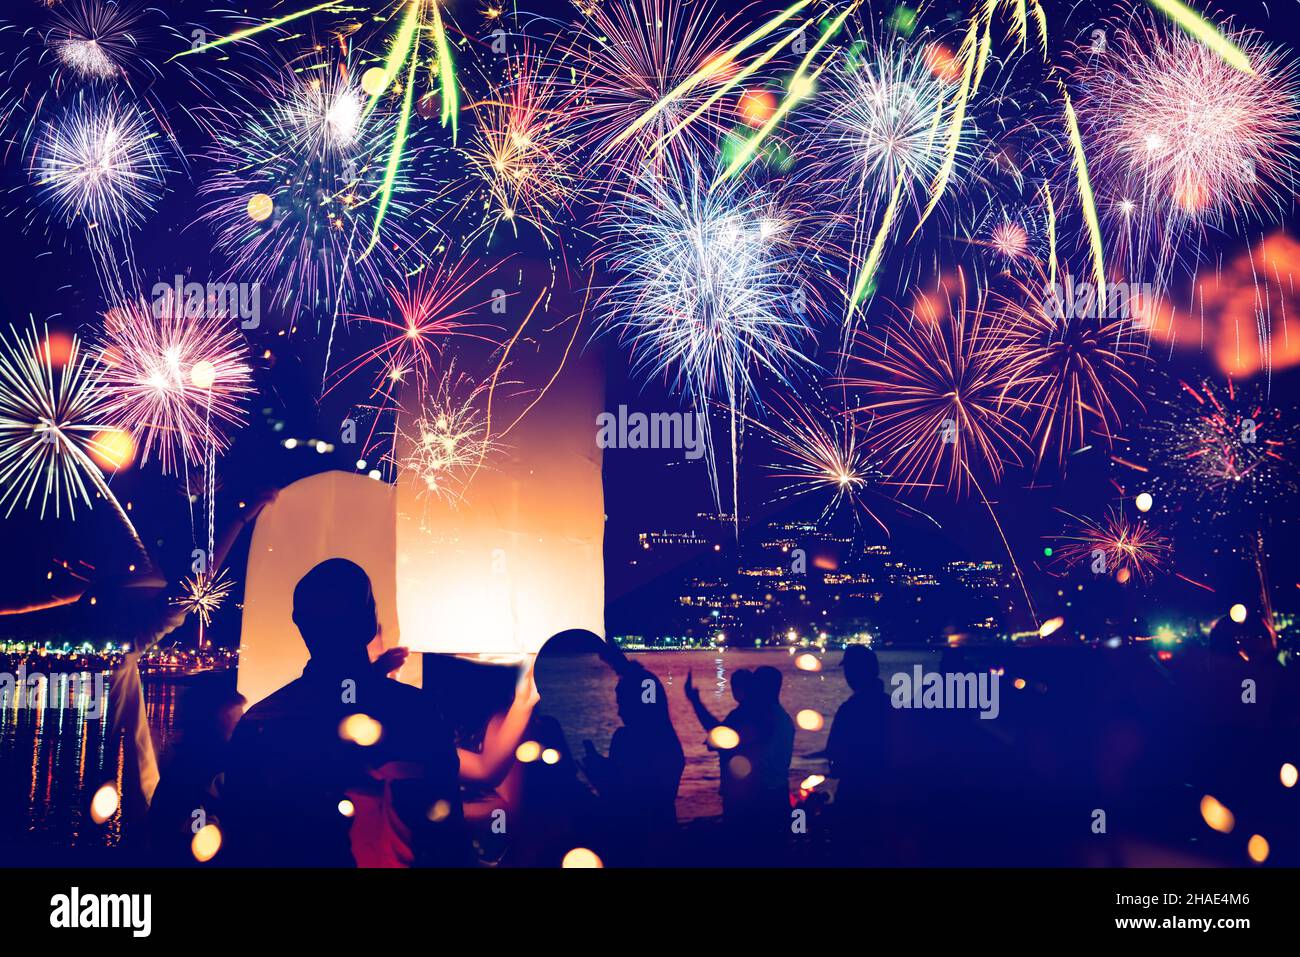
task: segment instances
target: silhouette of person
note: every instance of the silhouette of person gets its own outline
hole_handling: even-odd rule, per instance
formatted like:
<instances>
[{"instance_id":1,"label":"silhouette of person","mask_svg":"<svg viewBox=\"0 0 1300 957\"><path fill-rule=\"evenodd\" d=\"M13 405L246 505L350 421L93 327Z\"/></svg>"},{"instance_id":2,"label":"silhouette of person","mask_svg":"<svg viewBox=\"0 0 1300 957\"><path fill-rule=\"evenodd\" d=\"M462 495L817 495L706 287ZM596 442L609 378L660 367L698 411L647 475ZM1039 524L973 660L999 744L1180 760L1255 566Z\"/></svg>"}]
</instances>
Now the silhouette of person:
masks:
<instances>
[{"instance_id":1,"label":"silhouette of person","mask_svg":"<svg viewBox=\"0 0 1300 957\"><path fill-rule=\"evenodd\" d=\"M748 688L737 733L740 738L737 757L727 767L734 777L742 770L748 771L739 785L743 797L740 823L760 861L770 861L780 850L788 831L790 811L789 772L792 760L795 731L794 722L778 701L783 676L779 670L770 666L761 666L755 669Z\"/></svg>"},{"instance_id":2,"label":"silhouette of person","mask_svg":"<svg viewBox=\"0 0 1300 957\"><path fill-rule=\"evenodd\" d=\"M600 754L591 741L585 741L585 771L604 804L603 816L610 828L616 863L641 865L663 861L676 838L676 797L685 765L684 752L669 716L666 693L658 679L640 664L628 663L623 666L615 692L619 717L623 723L612 736L607 757Z\"/></svg>"},{"instance_id":3,"label":"silhouette of person","mask_svg":"<svg viewBox=\"0 0 1300 957\"><path fill-rule=\"evenodd\" d=\"M379 631L369 576L353 562L336 557L317 564L298 584L293 595L293 617L311 656L302 676L250 708L235 729L226 779L229 863L285 866L374 866L467 865L475 859L465 829L458 781L459 761L451 732L429 695L387 677L393 661L386 657L373 666L365 649Z\"/></svg>"},{"instance_id":4,"label":"silhouette of person","mask_svg":"<svg viewBox=\"0 0 1300 957\"><path fill-rule=\"evenodd\" d=\"M563 730L555 718L542 714L533 714L524 738L536 744L540 754L549 753L554 759L517 762L507 776L503 789L513 796L518 810L512 813L518 824L509 828L510 840L501 863L507 866L530 867L559 867L568 852L579 847L594 849L601 846L601 836L598 832L600 806L597 797L580 777L578 764L569 752Z\"/></svg>"},{"instance_id":5,"label":"silhouette of person","mask_svg":"<svg viewBox=\"0 0 1300 957\"><path fill-rule=\"evenodd\" d=\"M878 789L885 759L886 733L889 700L879 676L879 661L873 650L861 645L850 645L845 651L840 665L853 694L840 705L832 722L825 751L820 753L830 761L830 775L839 778L833 807L837 844L842 855L855 856L862 852L878 807Z\"/></svg>"},{"instance_id":6,"label":"silhouette of person","mask_svg":"<svg viewBox=\"0 0 1300 957\"><path fill-rule=\"evenodd\" d=\"M737 864L775 863L781 853L789 817L789 771L792 759L795 731L793 721L780 704L781 672L770 666L760 666L747 677L738 681L739 671L733 679L733 692L740 703L722 722L716 721L699 700L699 693L688 679L686 692L702 725L711 731L721 723L737 733L739 741L733 749L719 745L711 735L709 748L720 751L721 790L724 804L724 822L729 854Z\"/></svg>"},{"instance_id":7,"label":"silhouette of person","mask_svg":"<svg viewBox=\"0 0 1300 957\"><path fill-rule=\"evenodd\" d=\"M208 823L223 826L224 773L231 736L243 712L246 699L227 683L228 673L216 680L198 684L186 691L179 712L178 736L161 768L161 776L149 808L149 830L154 861L161 866L192 866L196 863L191 852L191 841L196 829Z\"/></svg>"},{"instance_id":8,"label":"silhouette of person","mask_svg":"<svg viewBox=\"0 0 1300 957\"><path fill-rule=\"evenodd\" d=\"M540 696L539 710L583 744L584 758L579 766L599 798L595 851L609 864L645 864L650 857L661 858L676 827L675 798L685 762L682 748L669 718L664 688L646 668L627 659L617 647L584 630L571 630L554 635L539 652L534 668ZM609 756L600 753L590 738L610 735Z\"/></svg>"},{"instance_id":9,"label":"silhouette of person","mask_svg":"<svg viewBox=\"0 0 1300 957\"><path fill-rule=\"evenodd\" d=\"M700 693L693 683L692 675L689 671L685 682L684 691L703 730L708 734L720 725L734 729L743 721L743 707L747 690L754 674L749 670L741 668L732 673L730 680L731 692L737 706L721 720L715 717L702 702ZM718 752L720 776L719 791L722 799L724 818L735 814L734 802L737 798L736 789L736 779L728 773L728 763L734 755L734 749L719 749L709 744L710 749Z\"/></svg>"}]
</instances>

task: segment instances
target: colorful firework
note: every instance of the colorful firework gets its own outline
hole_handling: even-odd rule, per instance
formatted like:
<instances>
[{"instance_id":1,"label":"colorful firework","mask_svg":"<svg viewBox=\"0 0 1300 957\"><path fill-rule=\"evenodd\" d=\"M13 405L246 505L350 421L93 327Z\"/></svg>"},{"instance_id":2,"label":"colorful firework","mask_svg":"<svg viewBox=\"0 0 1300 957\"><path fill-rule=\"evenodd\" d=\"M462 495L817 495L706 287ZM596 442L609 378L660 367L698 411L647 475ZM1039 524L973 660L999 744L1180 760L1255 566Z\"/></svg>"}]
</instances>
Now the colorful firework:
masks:
<instances>
[{"instance_id":1,"label":"colorful firework","mask_svg":"<svg viewBox=\"0 0 1300 957\"><path fill-rule=\"evenodd\" d=\"M98 0L75 0L54 6L51 11L51 25L43 32L44 41L62 69L81 81L108 81L129 77L132 72L143 70L147 57L142 47L141 32L144 10L142 5L125 2L102 2Z\"/></svg>"},{"instance_id":2,"label":"colorful firework","mask_svg":"<svg viewBox=\"0 0 1300 957\"><path fill-rule=\"evenodd\" d=\"M491 343L495 340L477 331L494 327L465 321L490 302L496 304L499 300L495 295L489 300L470 302L467 298L474 287L491 270L484 270L478 262L465 259L452 263L444 259L419 272L413 282L408 278L404 285L387 287L396 318L355 315L349 317L365 328L377 328L383 337L381 342L345 363L337 373L336 382L341 382L366 366L378 363L381 380L405 381L408 374L414 374L421 394L435 374L448 344L453 337L468 337Z\"/></svg>"},{"instance_id":3,"label":"colorful firework","mask_svg":"<svg viewBox=\"0 0 1300 957\"><path fill-rule=\"evenodd\" d=\"M142 222L156 207L162 194L167 166L157 144L157 135L144 114L132 105L112 96L101 99L82 97L57 120L46 124L33 152L30 173L37 187L48 196L55 213L69 223L82 219L88 228L116 234Z\"/></svg>"},{"instance_id":4,"label":"colorful firework","mask_svg":"<svg viewBox=\"0 0 1300 957\"><path fill-rule=\"evenodd\" d=\"M1034 420L1031 430L1036 460L1040 465L1055 447L1057 465L1063 468L1069 456L1083 450L1094 436L1109 448L1122 421L1124 405L1140 407L1137 381L1131 370L1147 360L1137 335L1143 304L1128 297L1128 286L1116 283L1104 306L1092 292L1091 283L1076 284L1068 271L1060 271L1055 282L1040 268L1032 279L1013 279L1010 292L992 294L991 301L997 314L997 344L1003 350L1008 389L1014 391Z\"/></svg>"},{"instance_id":5,"label":"colorful firework","mask_svg":"<svg viewBox=\"0 0 1300 957\"><path fill-rule=\"evenodd\" d=\"M6 505L6 518L20 504L29 509L39 499L42 518L50 505L57 517L65 505L73 519L78 500L93 508L93 497L98 494L111 504L138 544L138 535L108 487L93 456L110 460L115 455L103 381L103 370L75 336L67 353L57 364L47 329L38 334L34 322L25 333L11 327L0 348L0 505Z\"/></svg>"},{"instance_id":6,"label":"colorful firework","mask_svg":"<svg viewBox=\"0 0 1300 957\"><path fill-rule=\"evenodd\" d=\"M864 442L853 416L831 410L824 400L782 396L766 409L771 421L753 417L747 420L770 439L781 460L766 466L783 483L777 500L821 495L827 498L818 521L827 521L843 506L850 508L856 522L862 512L888 535L888 526L868 502L875 497L893 506L904 507L883 490L888 478L873 447Z\"/></svg>"},{"instance_id":7,"label":"colorful firework","mask_svg":"<svg viewBox=\"0 0 1300 957\"><path fill-rule=\"evenodd\" d=\"M393 115L378 111L358 117L356 110L361 93L347 78L353 73L341 63L326 63L323 69L288 72L269 85L266 104L258 111L217 121L221 127L208 154L214 171L198 190L205 203L199 219L214 230L216 247L228 257L228 276L264 285L270 294L274 313L284 313L292 330L300 314L315 314L318 326L324 317L329 328L364 296L406 271L404 263L415 258L421 211L435 199L407 203L416 182L428 186L420 160L422 150L410 150L399 177L393 216L384 221L381 242L370 257L362 257L373 235L372 209L387 177L382 158L393 132Z\"/></svg>"},{"instance_id":8,"label":"colorful firework","mask_svg":"<svg viewBox=\"0 0 1300 957\"><path fill-rule=\"evenodd\" d=\"M172 600L172 604L185 610L186 614L196 614L204 628L209 627L213 617L234 588L234 583L223 568L214 574L203 572L192 575L183 581L181 594Z\"/></svg>"},{"instance_id":9,"label":"colorful firework","mask_svg":"<svg viewBox=\"0 0 1300 957\"><path fill-rule=\"evenodd\" d=\"M1179 30L1140 16L1127 26L1116 25L1101 51L1081 50L1074 74L1082 90L1077 103L1080 128L1093 155L1103 209L1118 253L1126 258L1129 276L1152 275L1163 284L1180 254L1195 262L1203 228L1253 218L1271 219L1289 203L1300 149L1300 85L1295 63L1253 33L1237 32L1230 35L1248 57L1254 72L1239 70L1211 48Z\"/></svg>"},{"instance_id":10,"label":"colorful firework","mask_svg":"<svg viewBox=\"0 0 1300 957\"><path fill-rule=\"evenodd\" d=\"M538 72L539 61L526 52L512 58L507 81L497 86L487 98L473 105L477 123L473 136L463 151L472 181L481 187L471 195L482 198L483 218L479 227L464 238L467 245L484 235L489 245L498 229L504 227L518 237L520 222L530 224L549 246L553 244L559 219L566 209L576 172L572 142L567 131L568 110L555 83Z\"/></svg>"},{"instance_id":11,"label":"colorful firework","mask_svg":"<svg viewBox=\"0 0 1300 957\"><path fill-rule=\"evenodd\" d=\"M730 179L712 188L696 163L669 166L623 198L610 216L611 237L603 255L617 280L604 291L605 328L615 330L631 350L635 370L669 381L704 415L712 399L730 410L733 500L737 490L736 467L739 417L753 395L761 373L784 381L788 370L811 363L800 348L809 338L813 297L803 282L796 211L783 207L770 192ZM720 500L715 459L710 441L709 460L716 500Z\"/></svg>"},{"instance_id":12,"label":"colorful firework","mask_svg":"<svg viewBox=\"0 0 1300 957\"><path fill-rule=\"evenodd\" d=\"M657 170L664 147L680 162L690 155L707 155L727 129L715 95L721 82L735 73L734 64L719 56L730 30L732 18L703 6L687 7L669 0L619 0L593 6L582 21L577 38L560 52L558 67L568 69L575 109L568 119L573 135L596 162L585 171L593 188L604 194L617 180L639 176L643 169ZM702 84L669 101L629 138L622 134L688 78L701 75Z\"/></svg>"},{"instance_id":13,"label":"colorful firework","mask_svg":"<svg viewBox=\"0 0 1300 957\"><path fill-rule=\"evenodd\" d=\"M974 157L974 127L958 110L950 85L932 71L919 48L897 39L881 46L869 45L844 54L820 77L823 89L805 116L811 148L805 170L809 182L829 191L843 221L853 224L850 254L854 264L855 285L849 299L858 303L874 286L875 269L894 220L905 203L919 220L924 212L932 185L946 168L948 181L959 188ZM943 131L955 123L955 140L948 142Z\"/></svg>"},{"instance_id":14,"label":"colorful firework","mask_svg":"<svg viewBox=\"0 0 1300 957\"><path fill-rule=\"evenodd\" d=\"M998 482L1009 464L1019 464L1029 435L1017 418L1029 405L1017 392L1002 344L1002 335L981 294L973 302L968 299L964 277L958 276L958 291L936 307L932 299L922 298L912 310L881 331L858 334L860 350L851 357L868 369L864 376L846 379L846 385L866 390L862 404L856 411L868 413L873 445L880 450L892 482L910 488L931 489L942 486L958 496L979 485L981 476Z\"/></svg>"},{"instance_id":15,"label":"colorful firework","mask_svg":"<svg viewBox=\"0 0 1300 957\"><path fill-rule=\"evenodd\" d=\"M400 469L420 486L422 493L444 500L454 505L464 499L471 479L498 444L489 436L486 413L482 407L486 386L473 383L450 367L435 387L420 400L419 410L407 431L398 431L399 443L405 450L396 461Z\"/></svg>"},{"instance_id":16,"label":"colorful firework","mask_svg":"<svg viewBox=\"0 0 1300 957\"><path fill-rule=\"evenodd\" d=\"M247 350L227 307L215 297L178 302L169 290L151 305L115 309L106 314L99 358L105 368L103 380L109 394L104 411L109 422L138 439L144 463L155 453L165 474L176 472L181 465L198 464L227 446L229 430L242 426L244 415L241 402L253 389Z\"/></svg>"},{"instance_id":17,"label":"colorful firework","mask_svg":"<svg viewBox=\"0 0 1300 957\"><path fill-rule=\"evenodd\" d=\"M1261 520L1269 514L1269 507L1296 491L1292 460L1297 434L1294 417L1266 401L1260 386L1241 387L1230 380L1223 386L1203 379L1198 385L1180 381L1180 391L1162 403L1163 413L1147 426L1155 488L1168 492L1163 497L1175 506L1184 501L1197 501L1207 508L1191 511L1194 519L1213 522L1227 514L1244 508Z\"/></svg>"},{"instance_id":18,"label":"colorful firework","mask_svg":"<svg viewBox=\"0 0 1300 957\"><path fill-rule=\"evenodd\" d=\"M1172 549L1169 540L1145 521L1127 519L1120 508L1111 508L1100 521L1071 515L1077 526L1055 540L1062 543L1055 549L1054 558L1060 564L1070 567L1086 567L1096 574L1113 574L1122 584L1135 577L1148 583L1167 560Z\"/></svg>"}]
</instances>

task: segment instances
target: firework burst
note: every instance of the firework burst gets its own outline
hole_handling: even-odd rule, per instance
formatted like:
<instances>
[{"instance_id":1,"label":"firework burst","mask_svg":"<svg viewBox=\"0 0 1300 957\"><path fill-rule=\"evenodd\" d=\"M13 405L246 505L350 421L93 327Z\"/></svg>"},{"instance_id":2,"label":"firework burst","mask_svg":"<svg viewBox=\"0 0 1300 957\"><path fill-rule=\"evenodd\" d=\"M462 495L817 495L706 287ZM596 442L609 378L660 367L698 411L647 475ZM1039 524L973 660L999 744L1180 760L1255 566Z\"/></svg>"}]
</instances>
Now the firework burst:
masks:
<instances>
[{"instance_id":1,"label":"firework burst","mask_svg":"<svg viewBox=\"0 0 1300 957\"><path fill-rule=\"evenodd\" d=\"M409 280L401 287L389 285L388 289L395 318L352 315L363 328L378 329L383 338L381 342L347 362L337 373L336 385L366 366L378 363L380 379L404 382L408 374L414 373L419 390L422 394L436 371L449 341L454 337L467 337L489 342L495 341L477 331L491 327L466 321L489 301L469 302L467 296L485 273L479 263L465 259L452 263L444 259L419 272L413 282Z\"/></svg>"},{"instance_id":2,"label":"firework burst","mask_svg":"<svg viewBox=\"0 0 1300 957\"><path fill-rule=\"evenodd\" d=\"M863 332L858 337L861 352L851 358L867 368L864 376L846 379L847 385L865 390L866 397L859 411L868 413L873 445L882 452L893 483L928 490L942 485L959 497L979 482L978 475L999 481L1008 464L1019 464L1028 433L1017 419L1029 406L1016 392L998 330L981 294L973 303L968 299L964 278L958 277L959 292L938 305L928 297L920 298L912 311L879 332Z\"/></svg>"},{"instance_id":3,"label":"firework burst","mask_svg":"<svg viewBox=\"0 0 1300 957\"><path fill-rule=\"evenodd\" d=\"M105 369L104 383L110 394L104 410L108 420L140 441L143 462L155 453L165 474L175 472L182 463L203 463L210 452L225 450L228 432L244 423L241 401L253 391L248 355L241 334L215 301L177 303L174 298L163 297L151 307L144 304L108 312L98 355Z\"/></svg>"},{"instance_id":4,"label":"firework burst","mask_svg":"<svg viewBox=\"0 0 1300 957\"><path fill-rule=\"evenodd\" d=\"M896 184L901 183L905 201L919 215L925 206L929 190L946 162L948 151L943 132L953 120L955 106L950 85L932 71L921 51L902 41L864 46L861 53L847 52L821 78L823 89L808 113L809 133L815 135L809 168L811 178L833 188L850 207L854 221L868 223L876 209L883 208ZM967 122L960 131L951 180L956 186L974 159L974 128Z\"/></svg>"},{"instance_id":5,"label":"firework burst","mask_svg":"<svg viewBox=\"0 0 1300 957\"><path fill-rule=\"evenodd\" d=\"M99 467L91 457L108 453L104 438L110 428L100 366L75 337L66 358L56 365L48 331L38 334L34 324L25 334L12 327L0 343L0 470L0 505L6 506L6 517L21 503L27 509L39 498L42 518L49 504L57 517L65 505L73 518L78 500L92 506L92 490L115 502L104 481Z\"/></svg>"},{"instance_id":6,"label":"firework burst","mask_svg":"<svg viewBox=\"0 0 1300 957\"><path fill-rule=\"evenodd\" d=\"M1178 394L1162 403L1163 411L1147 428L1156 488L1166 490L1169 502L1197 501L1207 508L1192 513L1196 519L1213 522L1239 509L1248 509L1254 516L1268 516L1271 507L1296 491L1292 460L1297 432L1294 419L1277 406L1267 403L1259 387L1241 387L1230 381L1221 386L1207 380L1195 385L1181 381Z\"/></svg>"},{"instance_id":7,"label":"firework burst","mask_svg":"<svg viewBox=\"0 0 1300 957\"><path fill-rule=\"evenodd\" d=\"M597 162L588 168L589 186L604 194L617 181L638 176L646 169L657 171L666 150L672 162L683 163L691 156L707 155L727 129L719 108L708 104L718 82L735 72L735 66L720 55L730 31L730 18L702 6L690 7L666 0L620 0L590 7L574 42L563 50L560 64L570 64L576 110L571 121L572 133ZM664 106L631 137L619 139L627 129L688 78L703 72L707 80ZM700 114L676 132L679 125L700 110Z\"/></svg>"},{"instance_id":8,"label":"firework burst","mask_svg":"<svg viewBox=\"0 0 1300 957\"><path fill-rule=\"evenodd\" d=\"M1180 254L1195 258L1204 225L1217 226L1250 217L1272 218L1291 201L1300 145L1300 89L1295 65L1253 33L1235 32L1230 37L1248 56L1254 72L1239 71L1208 46L1172 26L1141 18L1111 30L1102 53L1081 53L1074 73L1084 92L1078 99L1079 119L1103 193L1100 203L1116 253L1128 259L1128 275L1156 274L1162 282Z\"/></svg>"},{"instance_id":9,"label":"firework burst","mask_svg":"<svg viewBox=\"0 0 1300 957\"><path fill-rule=\"evenodd\" d=\"M386 182L385 153L395 118L377 109L367 115L358 115L361 94L342 64L328 63L323 70L289 71L268 85L265 106L213 121L219 128L208 154L214 171L198 190L204 202L199 219L214 230L216 247L228 257L230 276L263 284L291 327L303 312L333 320L406 269L405 262L414 260L422 211L437 201L430 190L425 200L413 204L411 190L417 182L428 186L423 149L410 145L391 192L391 215L383 220L379 241L370 255L363 257L374 228L374 205Z\"/></svg>"},{"instance_id":10,"label":"firework burst","mask_svg":"<svg viewBox=\"0 0 1300 957\"><path fill-rule=\"evenodd\" d=\"M204 628L209 627L213 617L234 588L234 582L229 577L226 571L223 569L213 574L202 572L187 578L182 582L181 594L172 600L172 604L185 610L186 614L196 614Z\"/></svg>"},{"instance_id":11,"label":"firework burst","mask_svg":"<svg viewBox=\"0 0 1300 957\"><path fill-rule=\"evenodd\" d=\"M881 489L887 478L873 449L863 442L852 416L829 410L824 402L782 396L768 407L769 421L753 418L748 420L770 439L781 460L767 466L775 478L783 483L777 499L790 499L811 495L828 497L818 521L829 520L843 505L851 508L856 522L862 511L887 533L888 527L866 501L871 495L887 498Z\"/></svg>"},{"instance_id":12,"label":"firework burst","mask_svg":"<svg viewBox=\"0 0 1300 957\"><path fill-rule=\"evenodd\" d=\"M145 115L133 106L114 97L99 100L81 97L59 120L47 123L35 147L29 172L37 186L48 197L56 214L69 223L83 219L89 228L118 234L143 221L156 207L162 193L167 166L157 144L156 135Z\"/></svg>"},{"instance_id":13,"label":"firework burst","mask_svg":"<svg viewBox=\"0 0 1300 957\"><path fill-rule=\"evenodd\" d=\"M507 82L498 85L488 98L473 105L478 123L464 154L473 180L480 188L471 192L482 199L483 219L478 229L465 238L467 244L484 235L489 243L499 228L508 228L517 237L520 222L530 224L550 246L555 238L559 215L566 210L575 173L572 141L566 131L567 112L555 82L538 72L539 61L526 51L512 58Z\"/></svg>"},{"instance_id":14,"label":"firework burst","mask_svg":"<svg viewBox=\"0 0 1300 957\"><path fill-rule=\"evenodd\" d=\"M1166 561L1171 551L1170 541L1145 521L1127 519L1119 508L1111 508L1101 521L1070 515L1076 522L1076 527L1056 539L1062 543L1055 550L1054 558L1061 564L1070 567L1086 566L1095 574L1113 574L1122 584L1135 576L1143 582L1149 582Z\"/></svg>"},{"instance_id":15,"label":"firework burst","mask_svg":"<svg viewBox=\"0 0 1300 957\"><path fill-rule=\"evenodd\" d=\"M482 400L486 390L482 384L476 384L449 368L436 386L423 397L413 422L406 431L399 431L398 438L405 451L399 455L395 464L419 486L422 494L447 501L453 505L463 501L471 479L497 445L489 435Z\"/></svg>"},{"instance_id":16,"label":"firework burst","mask_svg":"<svg viewBox=\"0 0 1300 957\"><path fill-rule=\"evenodd\" d=\"M1054 282L1040 269L1032 279L1013 279L1010 293L994 294L990 300L997 314L997 340L1004 357L1007 388L1014 391L1035 420L1031 429L1037 462L1041 465L1054 447L1058 466L1063 467L1068 456L1083 449L1094 435L1110 448L1125 404L1141 407L1137 381L1130 370L1147 360L1134 332L1140 305L1116 294L1103 308L1093 296L1075 293L1077 287L1069 272L1062 271Z\"/></svg>"},{"instance_id":17,"label":"firework burst","mask_svg":"<svg viewBox=\"0 0 1300 957\"><path fill-rule=\"evenodd\" d=\"M44 35L46 44L62 67L78 80L113 80L127 75L127 66L140 56L140 44L137 34L142 17L140 9L129 4L91 0L80 0L53 7L52 14L53 22Z\"/></svg>"},{"instance_id":18,"label":"firework burst","mask_svg":"<svg viewBox=\"0 0 1300 957\"><path fill-rule=\"evenodd\" d=\"M697 165L671 166L672 176L654 176L624 198L610 218L611 238L603 253L617 280L604 291L605 328L615 330L631 350L636 371L670 382L705 415L712 400L725 405L731 416L732 491L735 496L739 417L754 394L759 375L767 374L784 381L790 368L811 364L800 348L810 338L811 297L801 279L802 266L796 228L798 213L784 207L768 192L732 179L711 189ZM709 458L716 498L720 499L711 440Z\"/></svg>"}]
</instances>

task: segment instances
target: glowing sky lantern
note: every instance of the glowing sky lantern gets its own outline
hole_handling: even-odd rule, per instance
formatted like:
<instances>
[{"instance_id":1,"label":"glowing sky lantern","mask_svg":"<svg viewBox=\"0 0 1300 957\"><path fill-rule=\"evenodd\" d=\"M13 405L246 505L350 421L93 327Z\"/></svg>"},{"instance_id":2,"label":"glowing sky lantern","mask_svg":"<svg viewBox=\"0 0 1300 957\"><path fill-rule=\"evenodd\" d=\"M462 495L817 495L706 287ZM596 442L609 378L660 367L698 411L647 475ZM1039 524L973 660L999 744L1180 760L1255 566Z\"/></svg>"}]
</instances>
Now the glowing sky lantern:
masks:
<instances>
[{"instance_id":1,"label":"glowing sky lantern","mask_svg":"<svg viewBox=\"0 0 1300 957\"><path fill-rule=\"evenodd\" d=\"M360 475L333 471L310 476L287 486L259 516L251 540L247 570L238 688L248 699L250 706L300 676L309 656L292 619L292 595L297 582L318 562L338 556L358 563L371 577L384 648L396 646L399 636L394 579L394 489L389 485ZM398 677L418 681L412 673L419 670L419 662L408 662Z\"/></svg>"},{"instance_id":2,"label":"glowing sky lantern","mask_svg":"<svg viewBox=\"0 0 1300 957\"><path fill-rule=\"evenodd\" d=\"M397 479L397 602L404 644L416 651L513 657L536 652L551 635L575 627L604 635L603 494L596 417L602 411L603 383L599 366L589 359L570 356L553 384L539 399L534 392L514 403L499 389L492 410L491 447L452 495L434 494L423 476L406 472ZM545 383L555 367L555 355L520 355L507 370L511 379ZM400 446L420 439L404 428L396 459L409 460ZM536 401L516 427L508 428L535 397Z\"/></svg>"},{"instance_id":3,"label":"glowing sky lantern","mask_svg":"<svg viewBox=\"0 0 1300 957\"><path fill-rule=\"evenodd\" d=\"M374 588L381 633L371 652L402 645L415 651L517 659L536 652L552 634L574 627L604 635L603 492L596 423L604 392L598 361L569 357L556 375L557 359L544 349L511 362L510 379L546 383L555 374L550 390L505 396L493 409L493 443L481 466L451 497L432 493L423 478L399 468L396 486L364 475L332 471L308 477L286 487L258 518L250 547L238 686L251 704L300 676L309 655L291 619L293 587L313 566L331 557L347 558L365 568ZM414 685L422 684L420 655L412 655L396 677ZM399 463L409 460L400 445L419 438L402 438L393 458Z\"/></svg>"}]
</instances>

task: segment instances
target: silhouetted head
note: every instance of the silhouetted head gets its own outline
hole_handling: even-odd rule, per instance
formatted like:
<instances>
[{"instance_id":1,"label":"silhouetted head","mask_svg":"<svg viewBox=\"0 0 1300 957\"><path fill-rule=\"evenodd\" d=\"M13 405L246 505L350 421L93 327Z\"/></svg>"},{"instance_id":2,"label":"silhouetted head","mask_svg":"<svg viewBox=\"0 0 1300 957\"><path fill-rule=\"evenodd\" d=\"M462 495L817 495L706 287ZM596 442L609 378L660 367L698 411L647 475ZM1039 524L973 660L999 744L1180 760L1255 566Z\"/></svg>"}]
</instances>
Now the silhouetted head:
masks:
<instances>
[{"instance_id":1,"label":"silhouetted head","mask_svg":"<svg viewBox=\"0 0 1300 957\"><path fill-rule=\"evenodd\" d=\"M534 678L543 703L550 695L553 700L548 707L553 706L556 695L595 692L607 682L612 683L614 676L607 663L608 653L607 643L594 633L581 629L571 629L556 634L546 641L538 653L534 668Z\"/></svg>"},{"instance_id":2,"label":"silhouetted head","mask_svg":"<svg viewBox=\"0 0 1300 957\"><path fill-rule=\"evenodd\" d=\"M1247 661L1265 661L1273 656L1272 636L1266 627L1262 616L1256 612L1248 612L1246 619L1240 623L1233 621L1230 615L1223 615L1210 630L1208 648L1216 654L1242 658Z\"/></svg>"},{"instance_id":3,"label":"silhouetted head","mask_svg":"<svg viewBox=\"0 0 1300 957\"><path fill-rule=\"evenodd\" d=\"M748 697L759 703L772 704L779 703L779 693L782 683L782 676L779 670L771 666L760 666L754 670L753 675L746 693Z\"/></svg>"},{"instance_id":4,"label":"silhouetted head","mask_svg":"<svg viewBox=\"0 0 1300 957\"><path fill-rule=\"evenodd\" d=\"M625 669L616 687L616 695L619 717L626 726L645 725L669 721L665 691L659 679L643 666L636 664Z\"/></svg>"},{"instance_id":5,"label":"silhouetted head","mask_svg":"<svg viewBox=\"0 0 1300 957\"><path fill-rule=\"evenodd\" d=\"M366 647L378 633L376 609L370 581L365 571L355 563L340 557L320 562L301 579L294 591L292 619L299 630L313 660L320 663L351 663L360 655L364 656Z\"/></svg>"},{"instance_id":6,"label":"silhouetted head","mask_svg":"<svg viewBox=\"0 0 1300 957\"><path fill-rule=\"evenodd\" d=\"M851 645L846 648L841 661L841 667L844 671L847 684L855 691L864 689L879 678L879 662L875 652L863 645Z\"/></svg>"},{"instance_id":7,"label":"silhouetted head","mask_svg":"<svg viewBox=\"0 0 1300 957\"><path fill-rule=\"evenodd\" d=\"M731 678L731 690L734 700L738 703L742 703L752 682L753 672L747 669L741 668L732 673Z\"/></svg>"}]
</instances>

